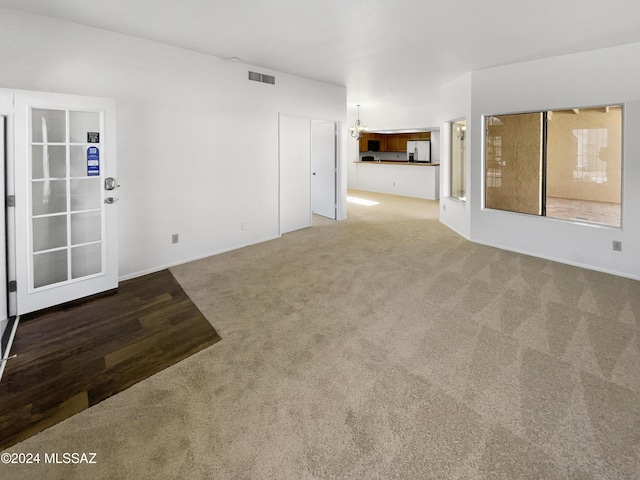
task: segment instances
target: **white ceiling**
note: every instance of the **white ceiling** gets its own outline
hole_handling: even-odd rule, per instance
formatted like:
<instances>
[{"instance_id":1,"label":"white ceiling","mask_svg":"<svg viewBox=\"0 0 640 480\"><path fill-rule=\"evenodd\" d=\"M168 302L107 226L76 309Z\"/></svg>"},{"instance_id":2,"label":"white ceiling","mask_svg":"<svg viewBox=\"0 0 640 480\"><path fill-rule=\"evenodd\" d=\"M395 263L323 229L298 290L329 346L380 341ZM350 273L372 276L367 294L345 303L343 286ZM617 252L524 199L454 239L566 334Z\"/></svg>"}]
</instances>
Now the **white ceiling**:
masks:
<instances>
[{"instance_id":1,"label":"white ceiling","mask_svg":"<svg viewBox=\"0 0 640 480\"><path fill-rule=\"evenodd\" d=\"M213 0L0 0L0 6L52 17L164 43L224 58L238 57L245 63L348 87L348 105L361 104L365 107L406 107L437 102L437 90L440 85L469 71L543 57L640 42L640 0L442 0L438 1L424 0Z\"/></svg>"}]
</instances>

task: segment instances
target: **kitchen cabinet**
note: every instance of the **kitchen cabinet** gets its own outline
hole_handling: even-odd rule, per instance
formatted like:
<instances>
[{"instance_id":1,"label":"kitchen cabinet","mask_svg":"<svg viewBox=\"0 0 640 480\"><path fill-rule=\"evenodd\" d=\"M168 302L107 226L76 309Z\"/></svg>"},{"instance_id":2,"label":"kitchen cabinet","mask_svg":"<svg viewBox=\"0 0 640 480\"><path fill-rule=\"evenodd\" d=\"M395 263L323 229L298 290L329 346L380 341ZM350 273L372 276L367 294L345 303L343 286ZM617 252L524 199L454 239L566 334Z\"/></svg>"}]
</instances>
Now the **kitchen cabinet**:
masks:
<instances>
[{"instance_id":1,"label":"kitchen cabinet","mask_svg":"<svg viewBox=\"0 0 640 480\"><path fill-rule=\"evenodd\" d=\"M430 140L431 137L430 132L419 132L415 133L384 134L372 133L364 133L359 141L359 152L368 152L368 140L380 140L380 152L406 152L406 145L407 141L424 140Z\"/></svg>"},{"instance_id":2,"label":"kitchen cabinet","mask_svg":"<svg viewBox=\"0 0 640 480\"><path fill-rule=\"evenodd\" d=\"M381 151L388 152L406 152L406 142L410 140L410 134L381 134Z\"/></svg>"},{"instance_id":3,"label":"kitchen cabinet","mask_svg":"<svg viewBox=\"0 0 640 480\"><path fill-rule=\"evenodd\" d=\"M371 140L380 140L382 135L381 134L373 133L363 133L363 134L359 141L359 151L361 152L365 152L369 151L368 148L368 141ZM382 143L381 145L381 151L382 149Z\"/></svg>"},{"instance_id":4,"label":"kitchen cabinet","mask_svg":"<svg viewBox=\"0 0 640 480\"><path fill-rule=\"evenodd\" d=\"M362 135L359 141L359 152L364 152L368 151L367 146L367 135L366 133Z\"/></svg>"},{"instance_id":5,"label":"kitchen cabinet","mask_svg":"<svg viewBox=\"0 0 640 480\"><path fill-rule=\"evenodd\" d=\"M398 139L398 148L400 148L396 151L402 152L406 152L407 147L407 143L410 139L410 135L408 134L399 134L397 135Z\"/></svg>"},{"instance_id":6,"label":"kitchen cabinet","mask_svg":"<svg viewBox=\"0 0 640 480\"><path fill-rule=\"evenodd\" d=\"M408 141L431 140L431 133L429 132L417 132L415 133L408 134L409 136Z\"/></svg>"},{"instance_id":7,"label":"kitchen cabinet","mask_svg":"<svg viewBox=\"0 0 640 480\"><path fill-rule=\"evenodd\" d=\"M395 152L400 151L399 135L383 135L381 145L381 150L385 152Z\"/></svg>"}]
</instances>

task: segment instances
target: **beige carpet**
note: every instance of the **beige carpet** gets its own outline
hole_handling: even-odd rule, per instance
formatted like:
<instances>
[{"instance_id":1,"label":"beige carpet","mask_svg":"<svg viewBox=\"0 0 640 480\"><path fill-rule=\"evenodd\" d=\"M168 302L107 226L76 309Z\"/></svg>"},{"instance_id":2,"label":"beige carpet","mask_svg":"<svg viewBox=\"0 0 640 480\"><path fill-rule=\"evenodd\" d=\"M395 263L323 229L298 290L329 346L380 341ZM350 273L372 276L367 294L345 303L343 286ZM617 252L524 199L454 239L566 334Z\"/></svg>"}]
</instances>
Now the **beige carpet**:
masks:
<instances>
[{"instance_id":1,"label":"beige carpet","mask_svg":"<svg viewBox=\"0 0 640 480\"><path fill-rule=\"evenodd\" d=\"M151 479L636 479L640 473L640 283L470 243L437 222L437 202L351 191L352 195L381 202L373 206L350 204L350 220L338 223L316 218L317 225L276 240L171 269L182 285L221 335L223 341L16 446L8 452L97 452L96 465L0 465L1 478L84 479L140 478Z\"/></svg>"}]
</instances>

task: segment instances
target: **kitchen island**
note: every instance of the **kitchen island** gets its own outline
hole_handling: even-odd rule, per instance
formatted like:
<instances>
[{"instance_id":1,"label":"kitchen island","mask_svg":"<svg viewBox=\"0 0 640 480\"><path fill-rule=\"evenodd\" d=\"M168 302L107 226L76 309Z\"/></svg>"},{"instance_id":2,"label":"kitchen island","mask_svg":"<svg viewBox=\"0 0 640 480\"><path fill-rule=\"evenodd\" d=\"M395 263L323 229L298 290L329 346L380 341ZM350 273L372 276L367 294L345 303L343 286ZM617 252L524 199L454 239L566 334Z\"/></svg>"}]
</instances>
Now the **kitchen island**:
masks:
<instances>
[{"instance_id":1,"label":"kitchen island","mask_svg":"<svg viewBox=\"0 0 640 480\"><path fill-rule=\"evenodd\" d=\"M384 159L379 161L355 161L356 171L355 188L363 190L422 198L433 200L439 200L439 163L427 163L400 161L389 161Z\"/></svg>"}]
</instances>

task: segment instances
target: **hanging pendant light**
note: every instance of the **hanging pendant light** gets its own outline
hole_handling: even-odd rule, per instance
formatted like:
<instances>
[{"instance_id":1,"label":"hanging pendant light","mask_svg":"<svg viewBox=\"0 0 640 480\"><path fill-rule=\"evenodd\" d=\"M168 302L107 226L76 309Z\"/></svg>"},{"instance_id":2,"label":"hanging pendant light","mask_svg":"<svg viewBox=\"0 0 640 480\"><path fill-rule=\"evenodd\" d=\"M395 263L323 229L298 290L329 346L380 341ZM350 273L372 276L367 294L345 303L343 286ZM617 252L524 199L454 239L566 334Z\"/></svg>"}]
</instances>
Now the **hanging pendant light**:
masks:
<instances>
[{"instance_id":1,"label":"hanging pendant light","mask_svg":"<svg viewBox=\"0 0 640 480\"><path fill-rule=\"evenodd\" d=\"M367 129L367 127L363 126L362 125L359 116L359 109L360 105L357 105L358 109L358 118L353 127L350 127L351 136L355 139L358 140L362 137L362 135Z\"/></svg>"}]
</instances>

